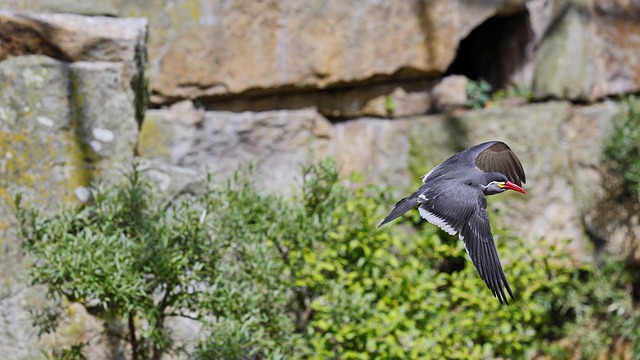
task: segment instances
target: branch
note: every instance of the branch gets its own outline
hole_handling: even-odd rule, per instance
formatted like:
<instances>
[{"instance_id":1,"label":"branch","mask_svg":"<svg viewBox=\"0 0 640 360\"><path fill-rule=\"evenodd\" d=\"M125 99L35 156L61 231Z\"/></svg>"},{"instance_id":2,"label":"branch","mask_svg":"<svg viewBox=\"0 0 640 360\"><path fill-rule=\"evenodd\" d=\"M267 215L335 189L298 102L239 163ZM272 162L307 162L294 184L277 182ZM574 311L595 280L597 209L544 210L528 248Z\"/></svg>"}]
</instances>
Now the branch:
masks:
<instances>
[{"instance_id":1,"label":"branch","mask_svg":"<svg viewBox=\"0 0 640 360\"><path fill-rule=\"evenodd\" d=\"M136 336L136 332L134 320L134 314L132 310L128 315L128 322L130 341L132 348L132 360L138 360L138 350L139 352L138 345L138 340Z\"/></svg>"},{"instance_id":2,"label":"branch","mask_svg":"<svg viewBox=\"0 0 640 360\"><path fill-rule=\"evenodd\" d=\"M197 321L201 320L203 318L199 315L193 316L185 314L179 313L167 313L166 316L175 317L181 317Z\"/></svg>"}]
</instances>

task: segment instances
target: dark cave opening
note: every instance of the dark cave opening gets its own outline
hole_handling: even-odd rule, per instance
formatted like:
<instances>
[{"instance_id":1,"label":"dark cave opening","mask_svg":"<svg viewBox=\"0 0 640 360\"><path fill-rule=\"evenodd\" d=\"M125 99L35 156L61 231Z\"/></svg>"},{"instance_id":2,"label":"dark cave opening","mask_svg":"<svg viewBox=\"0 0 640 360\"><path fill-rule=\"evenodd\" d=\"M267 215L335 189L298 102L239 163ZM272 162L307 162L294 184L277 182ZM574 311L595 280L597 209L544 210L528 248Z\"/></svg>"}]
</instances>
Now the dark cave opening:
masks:
<instances>
[{"instance_id":1,"label":"dark cave opening","mask_svg":"<svg viewBox=\"0 0 640 360\"><path fill-rule=\"evenodd\" d=\"M514 85L513 76L523 67L530 55L533 38L528 10L524 7L507 14L498 14L488 19L471 31L467 37L460 41L456 57L445 74L446 75L456 74L463 75L473 80L485 80L490 84L493 90L502 89Z\"/></svg>"}]
</instances>

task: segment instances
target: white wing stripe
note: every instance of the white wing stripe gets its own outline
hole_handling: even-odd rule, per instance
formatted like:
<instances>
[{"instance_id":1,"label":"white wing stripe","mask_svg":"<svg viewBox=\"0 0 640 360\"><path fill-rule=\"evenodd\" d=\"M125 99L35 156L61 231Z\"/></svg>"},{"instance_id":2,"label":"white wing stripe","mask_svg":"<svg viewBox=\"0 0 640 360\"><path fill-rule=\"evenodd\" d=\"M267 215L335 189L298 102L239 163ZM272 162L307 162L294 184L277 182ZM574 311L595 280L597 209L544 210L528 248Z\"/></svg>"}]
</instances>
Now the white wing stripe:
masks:
<instances>
[{"instance_id":1,"label":"white wing stripe","mask_svg":"<svg viewBox=\"0 0 640 360\"><path fill-rule=\"evenodd\" d=\"M433 172L436 168L438 168L441 164L437 166L436 166L433 168L427 173L422 177L422 182L425 183L428 178Z\"/></svg>"},{"instance_id":2,"label":"white wing stripe","mask_svg":"<svg viewBox=\"0 0 640 360\"><path fill-rule=\"evenodd\" d=\"M424 219L433 224L439 227L450 235L455 235L457 231L449 224L445 220L433 213L432 213L420 206L418 209L420 214Z\"/></svg>"},{"instance_id":3,"label":"white wing stripe","mask_svg":"<svg viewBox=\"0 0 640 360\"><path fill-rule=\"evenodd\" d=\"M464 242L464 237L460 232L458 235L459 239L463 242L464 249L465 249L467 253L469 258L471 258L470 255L470 254L465 241Z\"/></svg>"}]
</instances>

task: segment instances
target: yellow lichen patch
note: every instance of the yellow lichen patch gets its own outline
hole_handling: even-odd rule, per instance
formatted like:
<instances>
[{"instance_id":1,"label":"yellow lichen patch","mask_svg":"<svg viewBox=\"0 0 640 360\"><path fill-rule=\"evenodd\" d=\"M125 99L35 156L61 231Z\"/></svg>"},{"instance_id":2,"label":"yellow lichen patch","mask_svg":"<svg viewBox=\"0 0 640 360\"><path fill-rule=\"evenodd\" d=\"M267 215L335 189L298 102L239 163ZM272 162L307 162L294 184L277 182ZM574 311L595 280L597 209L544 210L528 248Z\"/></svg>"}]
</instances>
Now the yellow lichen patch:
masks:
<instances>
[{"instance_id":1,"label":"yellow lichen patch","mask_svg":"<svg viewBox=\"0 0 640 360\"><path fill-rule=\"evenodd\" d=\"M77 201L73 195L74 189L79 186L87 186L91 179L91 172L85 167L85 159L86 155L75 136L70 132L65 132L57 135L29 132L25 130L17 130L11 133L0 131L0 186L0 200L12 207L12 198L16 192L24 192L26 201L37 201L44 204L60 201ZM60 173L61 177L52 176L55 172Z\"/></svg>"},{"instance_id":2,"label":"yellow lichen patch","mask_svg":"<svg viewBox=\"0 0 640 360\"><path fill-rule=\"evenodd\" d=\"M137 150L138 155L150 158L158 158L169 159L170 153L168 148L172 141L172 129L168 128L172 125L161 116L147 115L144 120L141 128Z\"/></svg>"},{"instance_id":3,"label":"yellow lichen patch","mask_svg":"<svg viewBox=\"0 0 640 360\"><path fill-rule=\"evenodd\" d=\"M185 23L198 23L200 19L201 12L199 0L186 0L178 2L178 6L175 10L171 12L171 20L172 24L174 24L173 28L184 28Z\"/></svg>"},{"instance_id":4,"label":"yellow lichen patch","mask_svg":"<svg viewBox=\"0 0 640 360\"><path fill-rule=\"evenodd\" d=\"M42 151L41 147L35 147L31 138L24 132L11 133L0 131L0 173L3 175L0 179L0 187L6 191L8 186L13 185L29 187L33 187L36 181L34 177L35 172L38 162L34 161L39 156L35 153Z\"/></svg>"},{"instance_id":5,"label":"yellow lichen patch","mask_svg":"<svg viewBox=\"0 0 640 360\"><path fill-rule=\"evenodd\" d=\"M89 185L94 175L86 161L87 159L87 150L88 146L84 146L73 134L66 134L66 166L65 188L66 190L63 195L63 201L67 203L78 201L74 191L79 187L85 187Z\"/></svg>"},{"instance_id":6,"label":"yellow lichen patch","mask_svg":"<svg viewBox=\"0 0 640 360\"><path fill-rule=\"evenodd\" d=\"M0 224L0 242L4 242L10 229L12 220L11 214L15 206L13 198L17 192L31 192L25 199L29 201L47 196L45 193L46 187L41 185L47 176L40 171L40 157L52 150L47 148L46 142L36 141L25 131L10 132L0 131L0 213L2 217Z\"/></svg>"},{"instance_id":7,"label":"yellow lichen patch","mask_svg":"<svg viewBox=\"0 0 640 360\"><path fill-rule=\"evenodd\" d=\"M199 20L201 15L200 2L199 0L192 0L184 3L184 4L189 15L191 19L195 20Z\"/></svg>"}]
</instances>

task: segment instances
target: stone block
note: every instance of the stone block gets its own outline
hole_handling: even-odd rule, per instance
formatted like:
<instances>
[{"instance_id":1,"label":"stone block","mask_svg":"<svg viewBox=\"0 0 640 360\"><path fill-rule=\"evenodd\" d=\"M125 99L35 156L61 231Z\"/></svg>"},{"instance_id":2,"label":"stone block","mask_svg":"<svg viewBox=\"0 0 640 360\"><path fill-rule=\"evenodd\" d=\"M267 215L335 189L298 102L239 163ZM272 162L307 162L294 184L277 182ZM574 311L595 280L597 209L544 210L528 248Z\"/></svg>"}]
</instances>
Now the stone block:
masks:
<instances>
[{"instance_id":1,"label":"stone block","mask_svg":"<svg viewBox=\"0 0 640 360\"><path fill-rule=\"evenodd\" d=\"M390 2L368 1L353 2L335 1L309 3L292 1L241 1L229 2L218 0L197 1L183 0L167 3L162 7L151 1L134 2L115 0L123 16L147 16L150 20L149 50L151 61L151 83L157 103L176 98L195 98L243 93L273 93L274 89L323 89L350 83L360 83L385 77L398 79L443 73L455 56L457 43L479 23L516 2L523 6L524 1L500 1L486 2L438 0L434 1L417 0Z\"/></svg>"},{"instance_id":2,"label":"stone block","mask_svg":"<svg viewBox=\"0 0 640 360\"><path fill-rule=\"evenodd\" d=\"M636 55L640 42L640 5L636 2L569 0L554 1L550 13L546 15L549 19L541 22L547 24L537 57L533 79L534 96L541 99L556 98L584 101L591 101L613 95L640 91L640 61Z\"/></svg>"},{"instance_id":3,"label":"stone block","mask_svg":"<svg viewBox=\"0 0 640 360\"><path fill-rule=\"evenodd\" d=\"M94 166L96 181L104 181L120 177L122 165L131 163L133 159L135 146L138 140L138 126L135 113L135 95L130 84L131 78L127 76L122 63L116 62L76 62L71 65L71 97L73 113L77 123L76 135L81 142L85 159Z\"/></svg>"},{"instance_id":4,"label":"stone block","mask_svg":"<svg viewBox=\"0 0 640 360\"><path fill-rule=\"evenodd\" d=\"M87 186L93 182L122 179L121 169L133 158L138 135L138 122L144 109L145 92L144 77L146 21L142 19L131 20L61 14L41 14L0 10L0 159L0 239L3 245L0 255L0 269L3 275L0 290L4 305L0 309L0 358L37 358L46 344L39 342L29 319L29 311L48 304L37 294L41 289L28 288L22 281L24 268L20 244L16 237L16 223L13 211L13 194L23 193L24 202L35 204L46 211L80 200L88 200ZM65 328L50 339L63 342L76 337L78 333L67 333ZM102 358L94 352L92 358ZM84 329L82 320L78 329Z\"/></svg>"},{"instance_id":5,"label":"stone block","mask_svg":"<svg viewBox=\"0 0 640 360\"><path fill-rule=\"evenodd\" d=\"M203 113L202 121L194 122L180 122L176 120L181 110L172 109L149 110L141 131L141 139L138 150L142 157L152 160L163 160L173 165L195 170L202 174L208 171L214 175L214 180L220 181L225 179L241 166L252 160L256 165L256 177L260 179L260 187L269 190L278 190L286 192L289 187L300 183L300 166L313 158L315 148L323 144L322 133L326 131L326 122L315 109L269 111L254 113L247 112L235 113L224 111L208 111Z\"/></svg>"}]
</instances>

